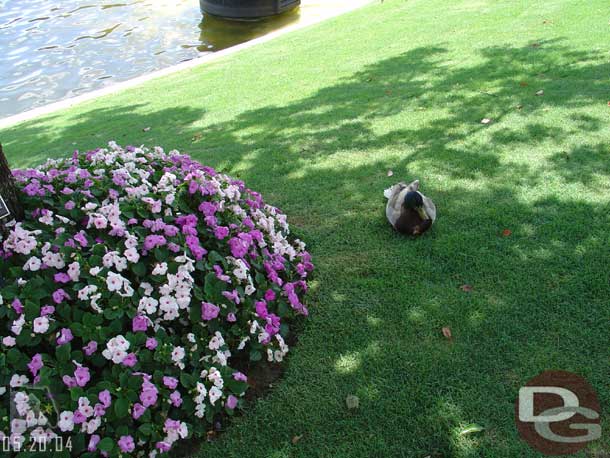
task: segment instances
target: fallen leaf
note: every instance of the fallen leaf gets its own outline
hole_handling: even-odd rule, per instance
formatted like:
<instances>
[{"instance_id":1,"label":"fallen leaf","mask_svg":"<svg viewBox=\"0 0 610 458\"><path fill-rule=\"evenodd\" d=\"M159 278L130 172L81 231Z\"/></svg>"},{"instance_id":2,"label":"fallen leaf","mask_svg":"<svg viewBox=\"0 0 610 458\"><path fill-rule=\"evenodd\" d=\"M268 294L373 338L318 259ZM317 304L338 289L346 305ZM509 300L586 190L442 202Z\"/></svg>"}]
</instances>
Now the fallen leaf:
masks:
<instances>
[{"instance_id":1,"label":"fallen leaf","mask_svg":"<svg viewBox=\"0 0 610 458\"><path fill-rule=\"evenodd\" d=\"M468 284L465 284L460 286L460 289L465 292L472 292L473 288L472 286Z\"/></svg>"},{"instance_id":2,"label":"fallen leaf","mask_svg":"<svg viewBox=\"0 0 610 458\"><path fill-rule=\"evenodd\" d=\"M452 333L450 328L448 327L443 327L442 329L442 333L445 338L451 340L452 338Z\"/></svg>"},{"instance_id":3,"label":"fallen leaf","mask_svg":"<svg viewBox=\"0 0 610 458\"><path fill-rule=\"evenodd\" d=\"M192 141L195 142L196 142L202 139L203 135L202 133L197 133L192 137Z\"/></svg>"},{"instance_id":4,"label":"fallen leaf","mask_svg":"<svg viewBox=\"0 0 610 458\"><path fill-rule=\"evenodd\" d=\"M610 106L610 101L608 101L608 106Z\"/></svg>"},{"instance_id":5,"label":"fallen leaf","mask_svg":"<svg viewBox=\"0 0 610 458\"><path fill-rule=\"evenodd\" d=\"M293 445L296 445L303 437L302 433L301 435L297 435L292 438L291 441Z\"/></svg>"},{"instance_id":6,"label":"fallen leaf","mask_svg":"<svg viewBox=\"0 0 610 458\"><path fill-rule=\"evenodd\" d=\"M359 406L359 399L357 396L353 395L348 395L346 398L346 404L348 409L351 410L357 409Z\"/></svg>"},{"instance_id":7,"label":"fallen leaf","mask_svg":"<svg viewBox=\"0 0 610 458\"><path fill-rule=\"evenodd\" d=\"M485 428L481 426L474 424L467 426L460 430L459 435L459 436L463 436L471 434L478 433L484 431Z\"/></svg>"},{"instance_id":8,"label":"fallen leaf","mask_svg":"<svg viewBox=\"0 0 610 458\"><path fill-rule=\"evenodd\" d=\"M503 236L507 237L511 235L512 233L513 232L509 229L504 229L502 233Z\"/></svg>"},{"instance_id":9,"label":"fallen leaf","mask_svg":"<svg viewBox=\"0 0 610 458\"><path fill-rule=\"evenodd\" d=\"M538 91L537 91L535 95L537 96L541 96L544 95L544 90L540 90Z\"/></svg>"},{"instance_id":10,"label":"fallen leaf","mask_svg":"<svg viewBox=\"0 0 610 458\"><path fill-rule=\"evenodd\" d=\"M479 122L482 124L488 124L492 123L492 119L488 118L484 118Z\"/></svg>"},{"instance_id":11,"label":"fallen leaf","mask_svg":"<svg viewBox=\"0 0 610 458\"><path fill-rule=\"evenodd\" d=\"M523 105L521 104L519 104L515 107L519 110L521 110L523 107Z\"/></svg>"},{"instance_id":12,"label":"fallen leaf","mask_svg":"<svg viewBox=\"0 0 610 458\"><path fill-rule=\"evenodd\" d=\"M207 433L206 438L208 442L211 442L215 440L217 435L217 432L213 430L209 430L211 431L207 431Z\"/></svg>"},{"instance_id":13,"label":"fallen leaf","mask_svg":"<svg viewBox=\"0 0 610 458\"><path fill-rule=\"evenodd\" d=\"M392 91L391 90L387 90L386 89L385 94L389 96L390 95L392 95Z\"/></svg>"},{"instance_id":14,"label":"fallen leaf","mask_svg":"<svg viewBox=\"0 0 610 458\"><path fill-rule=\"evenodd\" d=\"M144 131L142 132L147 132L151 130L151 127L146 127L142 129Z\"/></svg>"},{"instance_id":15,"label":"fallen leaf","mask_svg":"<svg viewBox=\"0 0 610 458\"><path fill-rule=\"evenodd\" d=\"M528 83L524 81L522 81L519 83L521 87L527 87L528 85Z\"/></svg>"},{"instance_id":16,"label":"fallen leaf","mask_svg":"<svg viewBox=\"0 0 610 458\"><path fill-rule=\"evenodd\" d=\"M534 48L539 48L541 46L540 43L536 43L538 42L534 43L531 46Z\"/></svg>"},{"instance_id":17,"label":"fallen leaf","mask_svg":"<svg viewBox=\"0 0 610 458\"><path fill-rule=\"evenodd\" d=\"M388 170L387 172L387 176L390 177L394 176L393 175L393 171L392 170Z\"/></svg>"}]
</instances>

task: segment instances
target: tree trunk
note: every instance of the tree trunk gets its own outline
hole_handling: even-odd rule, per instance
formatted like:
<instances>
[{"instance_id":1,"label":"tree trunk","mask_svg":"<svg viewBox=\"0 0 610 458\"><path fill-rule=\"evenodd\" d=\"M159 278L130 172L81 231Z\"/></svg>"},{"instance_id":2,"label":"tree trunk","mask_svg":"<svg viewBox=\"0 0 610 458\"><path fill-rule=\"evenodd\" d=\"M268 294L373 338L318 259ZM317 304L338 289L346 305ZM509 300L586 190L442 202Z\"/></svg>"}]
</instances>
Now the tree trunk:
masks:
<instances>
[{"instance_id":1,"label":"tree trunk","mask_svg":"<svg viewBox=\"0 0 610 458\"><path fill-rule=\"evenodd\" d=\"M24 210L19 200L19 196L17 187L6 158L3 152L1 143L0 146L0 229L4 232L6 228L5 225L13 220L21 221L24 216Z\"/></svg>"}]
</instances>

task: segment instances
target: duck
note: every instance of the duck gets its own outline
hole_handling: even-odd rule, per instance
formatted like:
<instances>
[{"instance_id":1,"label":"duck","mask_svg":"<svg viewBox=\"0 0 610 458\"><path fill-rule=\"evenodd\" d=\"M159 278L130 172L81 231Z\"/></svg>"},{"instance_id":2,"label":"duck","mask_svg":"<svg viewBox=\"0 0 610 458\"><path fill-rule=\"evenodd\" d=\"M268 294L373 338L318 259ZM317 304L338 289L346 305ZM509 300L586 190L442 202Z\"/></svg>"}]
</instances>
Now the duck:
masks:
<instances>
[{"instance_id":1,"label":"duck","mask_svg":"<svg viewBox=\"0 0 610 458\"><path fill-rule=\"evenodd\" d=\"M397 232L407 235L418 236L424 233L430 229L436 220L436 207L432 200L419 191L420 181L416 180L408 184L404 182L400 182L385 190L384 195L388 200L386 207L386 216L388 221Z\"/></svg>"}]
</instances>

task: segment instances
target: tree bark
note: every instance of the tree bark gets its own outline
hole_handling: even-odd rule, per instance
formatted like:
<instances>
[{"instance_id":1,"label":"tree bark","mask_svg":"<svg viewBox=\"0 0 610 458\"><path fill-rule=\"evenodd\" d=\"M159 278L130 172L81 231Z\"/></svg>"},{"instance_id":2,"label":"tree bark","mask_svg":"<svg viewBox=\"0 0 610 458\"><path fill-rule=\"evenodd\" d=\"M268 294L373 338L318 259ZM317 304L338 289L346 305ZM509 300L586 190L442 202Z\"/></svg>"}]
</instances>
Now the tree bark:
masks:
<instances>
[{"instance_id":1,"label":"tree bark","mask_svg":"<svg viewBox=\"0 0 610 458\"><path fill-rule=\"evenodd\" d=\"M0 217L7 215L0 219L0 228L4 232L6 228L6 224L13 220L20 221L24 218L24 211L19 199L19 193L14 178L2 149L2 145L0 143L0 195L7 209L10 214L6 215L7 211L3 208L0 208ZM2 203L0 200L0 207L4 207Z\"/></svg>"}]
</instances>

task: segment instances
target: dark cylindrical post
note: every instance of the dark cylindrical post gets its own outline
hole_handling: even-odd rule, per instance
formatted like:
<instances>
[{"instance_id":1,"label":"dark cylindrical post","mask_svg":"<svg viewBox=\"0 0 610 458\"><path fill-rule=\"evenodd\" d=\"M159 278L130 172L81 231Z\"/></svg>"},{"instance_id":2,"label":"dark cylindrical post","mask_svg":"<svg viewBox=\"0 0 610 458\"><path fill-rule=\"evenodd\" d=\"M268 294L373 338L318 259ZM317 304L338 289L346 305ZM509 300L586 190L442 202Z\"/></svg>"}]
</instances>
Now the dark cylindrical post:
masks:
<instances>
[{"instance_id":1,"label":"dark cylindrical post","mask_svg":"<svg viewBox=\"0 0 610 458\"><path fill-rule=\"evenodd\" d=\"M4 229L6 224L14 219L18 221L22 220L24 216L24 211L19 199L18 190L7 160L3 152L2 146L0 143L0 228Z\"/></svg>"}]
</instances>

